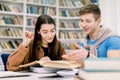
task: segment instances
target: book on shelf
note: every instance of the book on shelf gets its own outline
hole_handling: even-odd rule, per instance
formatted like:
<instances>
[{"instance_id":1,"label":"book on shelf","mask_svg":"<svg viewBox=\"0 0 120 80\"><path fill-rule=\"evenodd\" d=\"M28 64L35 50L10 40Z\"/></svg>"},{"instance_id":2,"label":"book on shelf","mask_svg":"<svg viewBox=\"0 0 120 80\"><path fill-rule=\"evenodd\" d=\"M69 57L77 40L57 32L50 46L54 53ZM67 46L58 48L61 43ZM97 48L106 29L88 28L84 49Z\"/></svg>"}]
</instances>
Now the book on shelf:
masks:
<instances>
[{"instance_id":1,"label":"book on shelf","mask_svg":"<svg viewBox=\"0 0 120 80\"><path fill-rule=\"evenodd\" d=\"M0 17L0 24L4 25L5 23L1 16Z\"/></svg>"},{"instance_id":2,"label":"book on shelf","mask_svg":"<svg viewBox=\"0 0 120 80\"><path fill-rule=\"evenodd\" d=\"M3 16L5 17L1 17L1 23L4 24L11 24L22 25L23 24L22 17L18 16Z\"/></svg>"},{"instance_id":3,"label":"book on shelf","mask_svg":"<svg viewBox=\"0 0 120 80\"><path fill-rule=\"evenodd\" d=\"M14 12L18 12L18 13L22 12L22 6L18 5L15 5L14 3L14 5L6 3L1 3L0 5L0 9L1 11Z\"/></svg>"},{"instance_id":4,"label":"book on shelf","mask_svg":"<svg viewBox=\"0 0 120 80\"><path fill-rule=\"evenodd\" d=\"M80 3L82 2L78 0L79 1L69 0L59 0L59 6L65 6L70 7L74 7L79 6L84 4Z\"/></svg>"},{"instance_id":5,"label":"book on shelf","mask_svg":"<svg viewBox=\"0 0 120 80\"><path fill-rule=\"evenodd\" d=\"M49 10L48 9L49 13L50 16L55 16L56 14L56 12L54 8L48 8Z\"/></svg>"},{"instance_id":6,"label":"book on shelf","mask_svg":"<svg viewBox=\"0 0 120 80\"><path fill-rule=\"evenodd\" d=\"M66 17L73 17L78 16L76 11L71 10L73 11L71 11L67 10L63 10L59 12L59 16Z\"/></svg>"},{"instance_id":7,"label":"book on shelf","mask_svg":"<svg viewBox=\"0 0 120 80\"><path fill-rule=\"evenodd\" d=\"M11 40L7 42L9 42L9 43L12 47L13 48L15 49L16 47L12 41Z\"/></svg>"},{"instance_id":8,"label":"book on shelf","mask_svg":"<svg viewBox=\"0 0 120 80\"><path fill-rule=\"evenodd\" d=\"M26 64L18 66L21 67L27 67L37 64L39 64L44 67L53 68L60 68L63 69L61 68L66 69L71 69L78 68L82 66L81 64L75 61L69 61L61 60L57 60L55 61L36 61Z\"/></svg>"},{"instance_id":9,"label":"book on shelf","mask_svg":"<svg viewBox=\"0 0 120 80\"><path fill-rule=\"evenodd\" d=\"M69 44L70 50L76 50L77 49L73 43L71 43Z\"/></svg>"},{"instance_id":10,"label":"book on shelf","mask_svg":"<svg viewBox=\"0 0 120 80\"><path fill-rule=\"evenodd\" d=\"M78 72L79 77L83 79L84 80L120 80L120 70L90 70L80 69Z\"/></svg>"},{"instance_id":11,"label":"book on shelf","mask_svg":"<svg viewBox=\"0 0 120 80\"><path fill-rule=\"evenodd\" d=\"M76 50L77 49L74 44L75 43L62 43L62 45L65 49L70 50Z\"/></svg>"},{"instance_id":12,"label":"book on shelf","mask_svg":"<svg viewBox=\"0 0 120 80\"><path fill-rule=\"evenodd\" d=\"M10 49L10 47L5 41L4 46L8 49Z\"/></svg>"},{"instance_id":13,"label":"book on shelf","mask_svg":"<svg viewBox=\"0 0 120 80\"><path fill-rule=\"evenodd\" d=\"M27 17L27 26L35 26L36 18L31 17Z\"/></svg>"},{"instance_id":14,"label":"book on shelf","mask_svg":"<svg viewBox=\"0 0 120 80\"><path fill-rule=\"evenodd\" d=\"M17 48L22 41L20 40L8 40L10 41L6 41L0 42L0 48L3 49L13 49Z\"/></svg>"},{"instance_id":15,"label":"book on shelf","mask_svg":"<svg viewBox=\"0 0 120 80\"><path fill-rule=\"evenodd\" d=\"M91 4L93 2L90 0L80 0L83 5Z\"/></svg>"},{"instance_id":16,"label":"book on shelf","mask_svg":"<svg viewBox=\"0 0 120 80\"><path fill-rule=\"evenodd\" d=\"M22 25L23 25L23 21L22 17L18 16L14 16L16 17L14 18L17 22L17 24Z\"/></svg>"},{"instance_id":17,"label":"book on shelf","mask_svg":"<svg viewBox=\"0 0 120 80\"><path fill-rule=\"evenodd\" d=\"M22 35L22 33L20 31L23 31L20 29L8 28L6 29L1 29L0 32L1 30L0 35L1 36L14 37L21 37ZM20 34L18 33L20 32Z\"/></svg>"},{"instance_id":18,"label":"book on shelf","mask_svg":"<svg viewBox=\"0 0 120 80\"><path fill-rule=\"evenodd\" d=\"M43 7L31 6L27 6L27 13L34 14L49 14L51 16L55 16L56 14L55 8L47 7Z\"/></svg>"},{"instance_id":19,"label":"book on shelf","mask_svg":"<svg viewBox=\"0 0 120 80\"><path fill-rule=\"evenodd\" d=\"M82 39L83 37L83 36L82 32L78 32L77 30L77 32L73 31L67 31L69 32L65 31L67 32L63 31L60 31L59 33L59 37L62 39Z\"/></svg>"},{"instance_id":20,"label":"book on shelf","mask_svg":"<svg viewBox=\"0 0 120 80\"><path fill-rule=\"evenodd\" d=\"M14 41L18 48L18 46L23 42L20 40L14 40Z\"/></svg>"},{"instance_id":21,"label":"book on shelf","mask_svg":"<svg viewBox=\"0 0 120 80\"><path fill-rule=\"evenodd\" d=\"M120 61L120 58L87 58L89 59L85 59L84 62L84 69L89 70L120 70L120 63L119 65Z\"/></svg>"}]
</instances>

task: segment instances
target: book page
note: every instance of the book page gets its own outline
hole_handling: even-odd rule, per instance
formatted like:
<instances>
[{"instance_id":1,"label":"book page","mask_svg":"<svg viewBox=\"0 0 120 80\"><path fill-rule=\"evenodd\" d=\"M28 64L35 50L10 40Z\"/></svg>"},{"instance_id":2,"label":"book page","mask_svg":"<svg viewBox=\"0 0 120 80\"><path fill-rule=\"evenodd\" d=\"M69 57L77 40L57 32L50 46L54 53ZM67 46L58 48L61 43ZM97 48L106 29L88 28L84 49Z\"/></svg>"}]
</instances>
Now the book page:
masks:
<instances>
[{"instance_id":1,"label":"book page","mask_svg":"<svg viewBox=\"0 0 120 80\"><path fill-rule=\"evenodd\" d=\"M75 61L66 61L62 60L58 60L56 61L36 61L26 64L18 66L21 67L27 67L37 64L39 64L44 67L57 68L64 68L71 69L81 67L81 64Z\"/></svg>"}]
</instances>

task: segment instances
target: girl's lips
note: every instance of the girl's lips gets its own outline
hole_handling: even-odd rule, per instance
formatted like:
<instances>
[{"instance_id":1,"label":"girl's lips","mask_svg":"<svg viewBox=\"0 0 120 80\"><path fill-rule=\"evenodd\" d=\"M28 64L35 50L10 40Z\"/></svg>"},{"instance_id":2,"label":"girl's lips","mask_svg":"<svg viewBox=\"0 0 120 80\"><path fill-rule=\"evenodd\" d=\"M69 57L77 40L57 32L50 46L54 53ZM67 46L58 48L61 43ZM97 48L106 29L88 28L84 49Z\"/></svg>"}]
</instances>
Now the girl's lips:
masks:
<instances>
[{"instance_id":1,"label":"girl's lips","mask_svg":"<svg viewBox=\"0 0 120 80\"><path fill-rule=\"evenodd\" d=\"M52 38L48 38L47 40L52 40Z\"/></svg>"}]
</instances>

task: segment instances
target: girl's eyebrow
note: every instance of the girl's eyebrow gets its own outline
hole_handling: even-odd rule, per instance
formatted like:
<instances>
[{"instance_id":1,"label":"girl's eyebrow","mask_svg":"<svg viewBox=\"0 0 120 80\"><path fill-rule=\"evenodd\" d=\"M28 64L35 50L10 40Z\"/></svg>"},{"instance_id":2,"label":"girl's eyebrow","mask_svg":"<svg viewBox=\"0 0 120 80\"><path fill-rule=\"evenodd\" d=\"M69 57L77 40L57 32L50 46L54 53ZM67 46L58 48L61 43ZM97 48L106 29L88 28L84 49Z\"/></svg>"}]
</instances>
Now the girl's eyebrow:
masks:
<instances>
[{"instance_id":1,"label":"girl's eyebrow","mask_svg":"<svg viewBox=\"0 0 120 80\"><path fill-rule=\"evenodd\" d=\"M44 31L49 31L47 30L41 30Z\"/></svg>"},{"instance_id":2,"label":"girl's eyebrow","mask_svg":"<svg viewBox=\"0 0 120 80\"><path fill-rule=\"evenodd\" d=\"M54 28L50 29L52 30L56 29ZM41 30L44 31L49 31L47 30Z\"/></svg>"}]
</instances>

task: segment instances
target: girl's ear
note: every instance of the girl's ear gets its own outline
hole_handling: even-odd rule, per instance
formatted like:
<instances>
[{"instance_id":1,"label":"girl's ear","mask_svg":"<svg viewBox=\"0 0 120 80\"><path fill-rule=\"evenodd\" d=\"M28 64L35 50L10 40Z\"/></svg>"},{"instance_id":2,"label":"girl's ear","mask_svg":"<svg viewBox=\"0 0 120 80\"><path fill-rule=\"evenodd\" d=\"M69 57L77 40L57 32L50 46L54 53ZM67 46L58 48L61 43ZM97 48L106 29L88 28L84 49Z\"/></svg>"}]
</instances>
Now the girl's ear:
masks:
<instances>
[{"instance_id":1,"label":"girl's ear","mask_svg":"<svg viewBox=\"0 0 120 80\"><path fill-rule=\"evenodd\" d=\"M39 30L38 33L39 34L40 34Z\"/></svg>"}]
</instances>

